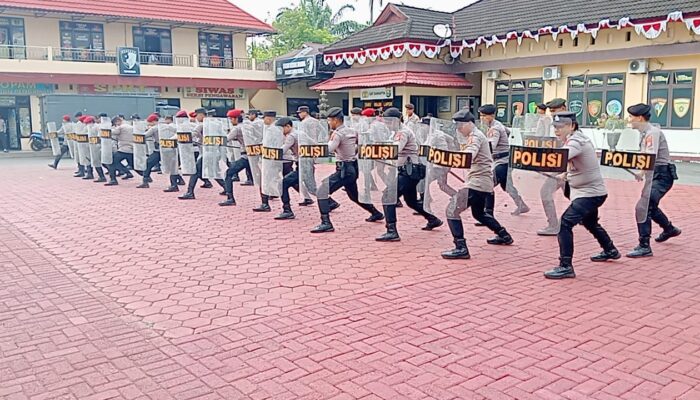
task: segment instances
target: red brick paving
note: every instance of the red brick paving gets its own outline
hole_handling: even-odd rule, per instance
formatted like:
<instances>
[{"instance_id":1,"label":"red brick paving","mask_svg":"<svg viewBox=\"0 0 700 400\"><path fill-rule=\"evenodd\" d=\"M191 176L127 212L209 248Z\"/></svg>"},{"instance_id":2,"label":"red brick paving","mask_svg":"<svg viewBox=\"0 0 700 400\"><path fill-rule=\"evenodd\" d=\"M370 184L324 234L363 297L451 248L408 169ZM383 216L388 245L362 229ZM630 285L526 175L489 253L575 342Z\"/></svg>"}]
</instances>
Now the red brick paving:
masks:
<instances>
[{"instance_id":1,"label":"red brick paving","mask_svg":"<svg viewBox=\"0 0 700 400\"><path fill-rule=\"evenodd\" d=\"M446 228L426 234L407 209L399 210L401 243L379 244L373 241L383 226L361 222L365 213L339 194L342 207L332 216L338 232L314 237L307 230L318 222L317 208L296 208L297 220L280 223L249 211L259 201L255 189L235 187L239 206L221 210L217 190L198 189L196 202L183 202L159 190L166 184L159 174L150 190L137 190L132 180L111 189L72 178L69 162L54 172L36 160L13 160L0 163L0 179L4 194L0 209L0 398L26 398L423 399L513 399L698 399L700 389L700 272L688 242L699 239L692 226L700 221L700 209L695 204L700 188L676 186L663 205L685 231L681 239L654 246L654 259L595 265L584 260L597 247L582 229L577 230L577 280L549 282L540 273L556 261L556 239L532 236L525 232L541 222L536 215L515 219L500 205L496 216L515 234L516 246L495 249L484 244L488 232L467 225L473 260L449 263L437 257L451 242ZM603 211L603 222L622 251L635 245L635 227L625 203L635 195L627 185L609 184L612 194Z\"/></svg>"}]
</instances>

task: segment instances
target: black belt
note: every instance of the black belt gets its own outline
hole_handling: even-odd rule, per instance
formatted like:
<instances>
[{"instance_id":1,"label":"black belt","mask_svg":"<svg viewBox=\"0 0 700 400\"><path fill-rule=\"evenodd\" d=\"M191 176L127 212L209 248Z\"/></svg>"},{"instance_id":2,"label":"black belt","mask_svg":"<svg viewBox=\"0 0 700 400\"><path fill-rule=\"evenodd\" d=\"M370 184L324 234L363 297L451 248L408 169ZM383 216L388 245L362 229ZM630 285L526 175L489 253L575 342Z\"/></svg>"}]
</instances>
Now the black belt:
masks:
<instances>
[{"instance_id":1,"label":"black belt","mask_svg":"<svg viewBox=\"0 0 700 400\"><path fill-rule=\"evenodd\" d=\"M662 165L655 165L654 170L656 172L662 172L671 171L671 164L664 164Z\"/></svg>"},{"instance_id":2,"label":"black belt","mask_svg":"<svg viewBox=\"0 0 700 400\"><path fill-rule=\"evenodd\" d=\"M502 158L507 157L510 155L510 152L500 152L502 153L497 153L493 154L493 159L498 159Z\"/></svg>"},{"instance_id":3,"label":"black belt","mask_svg":"<svg viewBox=\"0 0 700 400\"><path fill-rule=\"evenodd\" d=\"M353 164L357 163L357 160L351 160L347 161L336 161L336 165L337 167L341 167L346 163L353 163Z\"/></svg>"}]
</instances>

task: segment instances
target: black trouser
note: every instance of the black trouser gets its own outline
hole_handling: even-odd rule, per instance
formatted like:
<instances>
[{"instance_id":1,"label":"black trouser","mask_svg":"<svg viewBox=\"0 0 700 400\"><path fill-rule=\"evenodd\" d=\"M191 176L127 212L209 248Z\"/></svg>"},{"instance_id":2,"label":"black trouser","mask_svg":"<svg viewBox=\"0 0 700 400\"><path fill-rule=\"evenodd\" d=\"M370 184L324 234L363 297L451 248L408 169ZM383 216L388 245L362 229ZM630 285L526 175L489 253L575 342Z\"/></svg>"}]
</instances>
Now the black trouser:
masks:
<instances>
[{"instance_id":1,"label":"black trouser","mask_svg":"<svg viewBox=\"0 0 700 400\"><path fill-rule=\"evenodd\" d=\"M283 165L282 172L282 176L284 177L288 174L293 171L293 163L291 162L284 162ZM262 193L262 187L260 191L262 203L264 204L268 204L270 196Z\"/></svg>"},{"instance_id":2,"label":"black trouser","mask_svg":"<svg viewBox=\"0 0 700 400\"><path fill-rule=\"evenodd\" d=\"M435 216L425 211L417 199L417 186L420 181L412 179L402 166L399 170L397 186L397 198L403 196L407 206L415 211L429 221L436 220ZM385 205L383 207L387 223L396 223L397 221L395 204Z\"/></svg>"},{"instance_id":3,"label":"black trouser","mask_svg":"<svg viewBox=\"0 0 700 400\"><path fill-rule=\"evenodd\" d=\"M90 166L86 166L85 168L85 172L88 176L92 177L93 175L93 167L96 172L97 172L98 176L101 180L105 178L104 172L102 166L96 167Z\"/></svg>"},{"instance_id":4,"label":"black trouser","mask_svg":"<svg viewBox=\"0 0 700 400\"><path fill-rule=\"evenodd\" d=\"M57 167L60 161L63 157L65 154L69 152L69 147L66 145L63 144L60 146L61 152L59 155L55 156L53 165L55 166L53 167Z\"/></svg>"},{"instance_id":5,"label":"black trouser","mask_svg":"<svg viewBox=\"0 0 700 400\"><path fill-rule=\"evenodd\" d=\"M240 158L235 161L231 163L226 172L224 183L224 189L227 194L233 196L233 178L238 175L238 173L244 169L249 170L250 166L249 162L247 158Z\"/></svg>"},{"instance_id":6,"label":"black trouser","mask_svg":"<svg viewBox=\"0 0 700 400\"><path fill-rule=\"evenodd\" d=\"M155 167L159 164L161 159L160 155L160 151L155 151L150 155L148 156L146 168L143 172L143 181L146 182L149 180L152 170Z\"/></svg>"},{"instance_id":7,"label":"black trouser","mask_svg":"<svg viewBox=\"0 0 700 400\"><path fill-rule=\"evenodd\" d=\"M500 186L502 190L508 193L518 207L524 204L524 203L517 189L513 186L512 181L509 177L510 171L507 164L499 164L494 169L494 182L496 186ZM486 201L485 209L487 213L492 214L495 206L495 193L491 193L491 196L488 197Z\"/></svg>"},{"instance_id":8,"label":"black trouser","mask_svg":"<svg viewBox=\"0 0 700 400\"><path fill-rule=\"evenodd\" d=\"M558 238L560 250L560 257L570 262L574 252L573 227L580 223L592 234L604 250L612 250L614 247L613 243L606 231L599 223L599 209L607 199L607 195L603 196L577 198L573 200L562 216Z\"/></svg>"},{"instance_id":9,"label":"black trouser","mask_svg":"<svg viewBox=\"0 0 700 400\"><path fill-rule=\"evenodd\" d=\"M2 150L5 151L5 150L9 150L10 146L9 141L9 133L5 133L0 133L0 146L2 146Z\"/></svg>"},{"instance_id":10,"label":"black trouser","mask_svg":"<svg viewBox=\"0 0 700 400\"><path fill-rule=\"evenodd\" d=\"M201 180L205 183L210 183L209 179L202 178L203 161L203 157L200 157L199 153L195 152L196 164L196 173L190 176L190 179L188 183L188 192L193 194L196 186L197 180Z\"/></svg>"},{"instance_id":11,"label":"black trouser","mask_svg":"<svg viewBox=\"0 0 700 400\"><path fill-rule=\"evenodd\" d=\"M647 213L645 221L638 224L638 232L641 239L650 237L652 230L652 220L665 230L671 229L671 223L668 218L659 207L660 201L673 186L675 175L675 165L660 165L655 167L651 184L651 188L647 204L646 195L637 203L637 213L645 211L638 209L642 207L647 208Z\"/></svg>"},{"instance_id":12,"label":"black trouser","mask_svg":"<svg viewBox=\"0 0 700 400\"><path fill-rule=\"evenodd\" d=\"M487 199L492 193L479 191L473 189L463 188L458 191L451 199L448 205L447 216L448 219L454 221L450 223L450 228L455 239L464 239L463 235L459 232L463 232L463 228L454 230L452 225L461 227L462 223L460 214L468 208L471 208L472 216L478 221L488 228L493 232L497 234L504 229L496 219L492 215L485 213L485 205Z\"/></svg>"},{"instance_id":13,"label":"black trouser","mask_svg":"<svg viewBox=\"0 0 700 400\"><path fill-rule=\"evenodd\" d=\"M120 170L124 175L131 175L129 168L133 168L133 154L119 151L113 154L113 163L108 166L108 169L111 181L116 181L116 170ZM121 162L125 160L127 161L128 167L124 166Z\"/></svg>"},{"instance_id":14,"label":"black trouser","mask_svg":"<svg viewBox=\"0 0 700 400\"><path fill-rule=\"evenodd\" d=\"M331 175L328 179L329 183L329 196L344 187L348 198L355 203L368 212L373 213L377 211L373 205L360 203L357 185L358 173L358 165L357 161L350 161L346 162L336 162L336 172ZM318 202L320 213L326 216L330 211L330 199L319 199Z\"/></svg>"},{"instance_id":15,"label":"black trouser","mask_svg":"<svg viewBox=\"0 0 700 400\"><path fill-rule=\"evenodd\" d=\"M298 192L299 192L299 178L298 165L297 169L286 174L285 175L283 181L282 194L281 198L284 205L290 206L291 198L290 200L289 189L292 188Z\"/></svg>"}]
</instances>

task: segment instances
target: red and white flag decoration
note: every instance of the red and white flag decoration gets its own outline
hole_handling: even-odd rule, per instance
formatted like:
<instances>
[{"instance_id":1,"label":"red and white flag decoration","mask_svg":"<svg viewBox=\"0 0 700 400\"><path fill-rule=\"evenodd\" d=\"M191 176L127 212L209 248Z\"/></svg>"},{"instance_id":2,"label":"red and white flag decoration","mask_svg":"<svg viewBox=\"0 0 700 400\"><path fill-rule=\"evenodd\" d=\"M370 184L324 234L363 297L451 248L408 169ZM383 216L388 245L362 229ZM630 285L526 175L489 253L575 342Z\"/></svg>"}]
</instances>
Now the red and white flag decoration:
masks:
<instances>
[{"instance_id":1,"label":"red and white flag decoration","mask_svg":"<svg viewBox=\"0 0 700 400\"><path fill-rule=\"evenodd\" d=\"M437 57L445 46L453 57L458 58L466 48L475 50L478 45L485 44L487 48L499 43L505 48L509 40L517 40L517 45L521 45L524 39L532 39L538 42L541 36L550 35L555 42L560 34L569 33L573 41L580 34L589 34L595 39L601 29L622 28L633 27L635 32L650 40L656 39L667 30L669 22L684 22L687 28L695 34L700 36L700 16L688 17L684 18L682 12L678 11L669 14L664 18L635 23L627 17L622 18L617 21L602 20L595 24L580 24L570 27L565 25L557 27L548 26L542 27L535 31L526 30L520 33L516 31L511 31L500 37L496 35L487 36L481 36L473 40L466 40L452 43L449 39L440 44L431 44L416 42L408 42L398 43L354 51L329 54L324 54L324 64L340 65L344 62L351 66L355 63L364 64L368 61L375 62L379 59L386 60L391 57L400 58L407 52L413 57L424 56L431 59Z\"/></svg>"}]
</instances>

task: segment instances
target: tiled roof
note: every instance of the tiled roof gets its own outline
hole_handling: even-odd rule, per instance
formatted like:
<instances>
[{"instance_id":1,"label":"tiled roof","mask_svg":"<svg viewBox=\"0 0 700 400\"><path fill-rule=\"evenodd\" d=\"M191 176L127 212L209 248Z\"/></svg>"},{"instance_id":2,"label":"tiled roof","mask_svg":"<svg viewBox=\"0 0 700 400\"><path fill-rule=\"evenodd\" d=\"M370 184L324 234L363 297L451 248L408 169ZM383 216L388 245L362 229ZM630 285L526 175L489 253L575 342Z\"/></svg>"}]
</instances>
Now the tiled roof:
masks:
<instances>
[{"instance_id":1,"label":"tiled roof","mask_svg":"<svg viewBox=\"0 0 700 400\"><path fill-rule=\"evenodd\" d=\"M335 90L351 88L363 88L400 85L414 85L450 88L473 88L472 84L461 76L452 74L403 71L370 75L364 75L341 77L335 77L320 83L311 87L312 90Z\"/></svg>"},{"instance_id":2,"label":"tiled roof","mask_svg":"<svg viewBox=\"0 0 700 400\"><path fill-rule=\"evenodd\" d=\"M240 8L226 0L97 0L0 0L0 8L13 8L64 13L93 15L185 23L208 25L219 27L235 28L245 31L256 33L274 32L273 28L244 11Z\"/></svg>"}]
</instances>

